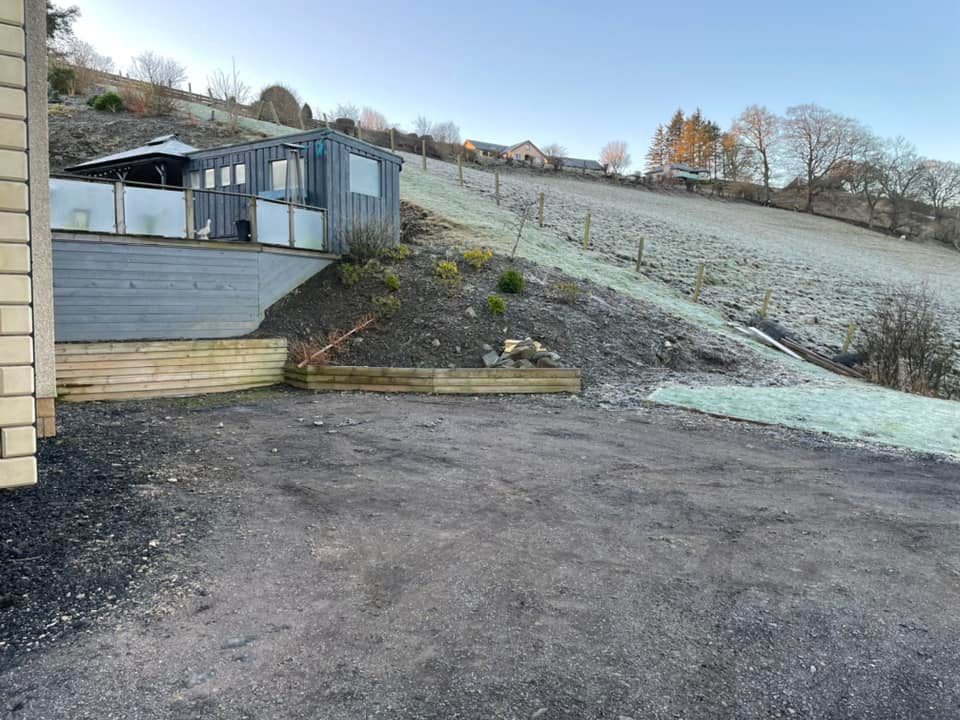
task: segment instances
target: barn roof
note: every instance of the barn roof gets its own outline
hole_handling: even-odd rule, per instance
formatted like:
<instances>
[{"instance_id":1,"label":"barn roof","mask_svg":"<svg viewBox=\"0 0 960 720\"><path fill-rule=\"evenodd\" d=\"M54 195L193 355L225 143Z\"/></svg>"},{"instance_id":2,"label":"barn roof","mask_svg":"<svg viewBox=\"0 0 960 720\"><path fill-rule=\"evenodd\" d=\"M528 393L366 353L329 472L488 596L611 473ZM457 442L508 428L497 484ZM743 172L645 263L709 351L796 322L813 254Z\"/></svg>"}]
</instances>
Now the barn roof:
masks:
<instances>
[{"instance_id":1,"label":"barn roof","mask_svg":"<svg viewBox=\"0 0 960 720\"><path fill-rule=\"evenodd\" d=\"M508 146L469 139L465 142L467 142L473 145L477 150L500 153L506 150Z\"/></svg>"},{"instance_id":2,"label":"barn roof","mask_svg":"<svg viewBox=\"0 0 960 720\"><path fill-rule=\"evenodd\" d=\"M562 163L564 167L588 170L602 171L605 169L598 161L594 160L571 158L562 158Z\"/></svg>"}]
</instances>

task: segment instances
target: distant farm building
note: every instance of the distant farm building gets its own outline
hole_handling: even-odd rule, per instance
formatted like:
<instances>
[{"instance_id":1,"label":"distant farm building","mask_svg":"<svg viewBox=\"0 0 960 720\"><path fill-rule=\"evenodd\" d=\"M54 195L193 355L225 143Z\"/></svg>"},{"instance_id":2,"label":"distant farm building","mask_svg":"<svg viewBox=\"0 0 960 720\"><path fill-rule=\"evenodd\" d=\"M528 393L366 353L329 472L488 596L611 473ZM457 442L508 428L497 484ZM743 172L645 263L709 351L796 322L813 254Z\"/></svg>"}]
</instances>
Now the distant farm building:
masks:
<instances>
[{"instance_id":1,"label":"distant farm building","mask_svg":"<svg viewBox=\"0 0 960 720\"><path fill-rule=\"evenodd\" d=\"M678 180L688 182L706 181L710 179L710 171L705 168L700 168L684 163L672 163L668 165L660 165L654 166L645 171L644 176L647 181L652 182L665 182L669 180Z\"/></svg>"}]
</instances>

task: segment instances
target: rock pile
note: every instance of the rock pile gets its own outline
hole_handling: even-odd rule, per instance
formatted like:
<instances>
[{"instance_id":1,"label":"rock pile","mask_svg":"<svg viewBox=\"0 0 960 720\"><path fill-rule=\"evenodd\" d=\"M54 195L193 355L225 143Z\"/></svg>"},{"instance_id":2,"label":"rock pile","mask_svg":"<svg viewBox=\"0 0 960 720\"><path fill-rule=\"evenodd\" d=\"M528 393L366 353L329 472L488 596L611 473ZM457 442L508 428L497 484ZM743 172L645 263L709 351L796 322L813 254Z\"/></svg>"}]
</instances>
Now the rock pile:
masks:
<instances>
[{"instance_id":1,"label":"rock pile","mask_svg":"<svg viewBox=\"0 0 960 720\"><path fill-rule=\"evenodd\" d=\"M512 369L535 368L557 368L561 367L560 357L558 353L548 351L539 343L528 337L521 341L505 341L504 352L499 354L491 348L483 356L484 366L490 368L507 368Z\"/></svg>"}]
</instances>

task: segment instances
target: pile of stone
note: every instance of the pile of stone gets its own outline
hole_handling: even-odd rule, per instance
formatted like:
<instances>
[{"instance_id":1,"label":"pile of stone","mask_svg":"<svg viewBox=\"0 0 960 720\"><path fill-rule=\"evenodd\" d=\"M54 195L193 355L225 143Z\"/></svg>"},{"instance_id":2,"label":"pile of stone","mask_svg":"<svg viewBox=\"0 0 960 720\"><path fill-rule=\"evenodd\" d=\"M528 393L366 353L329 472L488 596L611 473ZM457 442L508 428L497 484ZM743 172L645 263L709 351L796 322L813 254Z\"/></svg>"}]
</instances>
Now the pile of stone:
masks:
<instances>
[{"instance_id":1,"label":"pile of stone","mask_svg":"<svg viewBox=\"0 0 960 720\"><path fill-rule=\"evenodd\" d=\"M498 353L488 346L484 347L487 351L482 357L485 367L492 368L526 369L533 368L557 368L561 367L560 357L558 353L548 351L539 343L528 337L520 341L507 340L504 345L504 352Z\"/></svg>"}]
</instances>

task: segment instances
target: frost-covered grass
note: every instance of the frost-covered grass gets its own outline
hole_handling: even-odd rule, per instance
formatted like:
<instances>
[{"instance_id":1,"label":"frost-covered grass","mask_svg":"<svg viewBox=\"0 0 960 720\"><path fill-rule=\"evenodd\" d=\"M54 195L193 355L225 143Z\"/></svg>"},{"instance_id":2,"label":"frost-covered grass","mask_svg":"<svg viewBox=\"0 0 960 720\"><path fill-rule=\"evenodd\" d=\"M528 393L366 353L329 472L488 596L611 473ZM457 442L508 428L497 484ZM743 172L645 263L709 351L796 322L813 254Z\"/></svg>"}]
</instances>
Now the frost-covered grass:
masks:
<instances>
[{"instance_id":1,"label":"frost-covered grass","mask_svg":"<svg viewBox=\"0 0 960 720\"><path fill-rule=\"evenodd\" d=\"M825 219L691 198L679 198L560 178L504 174L501 185L504 199L500 208L494 203L493 174L466 168L464 189L458 185L455 165L429 160L427 173L421 170L419 157L409 155L401 177L401 196L459 225L465 242L489 245L502 254L512 250L521 208L535 199L538 191L555 183L574 198L566 199L568 230L551 223L539 229L534 210L527 220L517 255L656 304L672 314L708 328L759 353L782 360L787 387L663 387L650 396L655 401L767 423L829 433L833 435L960 457L960 404L899 393L841 377L804 362L793 360L731 332L720 305L692 304L688 298L689 289L672 287L648 275L637 276L630 261L602 251L604 223L596 224L603 211L627 202L637 204L637 224L649 231L649 213L671 218L670 257L697 257L704 252L702 234L729 233L732 226L745 233L756 227L764 239L752 245L753 265L782 264L791 256L796 267L787 276L797 283L794 289L806 302L855 288L857 282L888 269L891 278L902 280L938 280L943 291L945 272L960 271L960 257L934 248L913 248L917 254L903 252L897 241ZM582 226L574 221L589 209L593 212L593 248L581 248ZM841 243L849 232L850 247L829 249L829 243ZM629 244L621 242L624 256L633 251L634 231ZM736 252L729 240L721 244L727 254ZM797 228L793 247L788 244L792 224ZM960 292L954 287L957 304L960 308ZM712 285L704 290L706 295L716 291Z\"/></svg>"},{"instance_id":2,"label":"frost-covered grass","mask_svg":"<svg viewBox=\"0 0 960 720\"><path fill-rule=\"evenodd\" d=\"M826 433L850 439L893 445L921 452L944 454L960 459L960 403L910 395L874 386L851 383L780 388L762 387L691 387L669 386L658 389L649 398L654 401L754 421Z\"/></svg>"}]
</instances>

